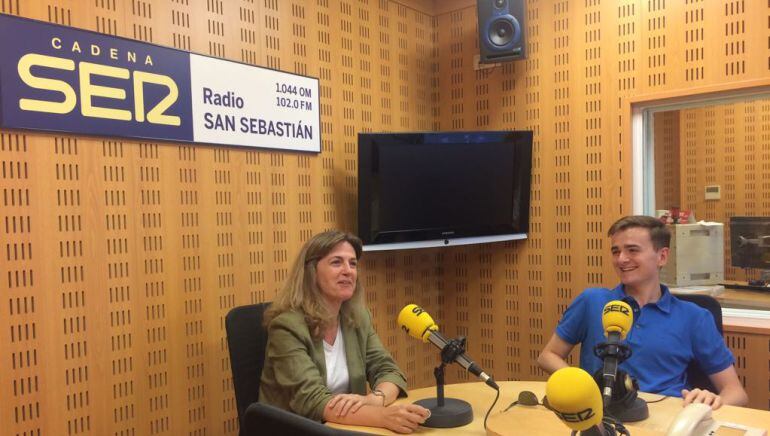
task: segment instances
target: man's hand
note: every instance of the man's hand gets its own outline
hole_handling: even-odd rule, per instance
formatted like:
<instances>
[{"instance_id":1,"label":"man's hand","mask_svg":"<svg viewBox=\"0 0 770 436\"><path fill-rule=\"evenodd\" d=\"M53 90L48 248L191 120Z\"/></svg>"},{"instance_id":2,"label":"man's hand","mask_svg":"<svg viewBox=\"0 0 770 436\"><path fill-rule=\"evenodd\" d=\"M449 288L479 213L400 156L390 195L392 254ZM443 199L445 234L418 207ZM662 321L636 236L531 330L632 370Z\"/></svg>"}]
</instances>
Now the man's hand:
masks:
<instances>
[{"instance_id":1,"label":"man's hand","mask_svg":"<svg viewBox=\"0 0 770 436\"><path fill-rule=\"evenodd\" d=\"M696 388L692 390L682 389L682 396L684 401L683 405L686 406L692 403L701 403L712 406L711 407L713 411L721 407L723 403L722 398L718 395L707 390L706 390Z\"/></svg>"}]
</instances>

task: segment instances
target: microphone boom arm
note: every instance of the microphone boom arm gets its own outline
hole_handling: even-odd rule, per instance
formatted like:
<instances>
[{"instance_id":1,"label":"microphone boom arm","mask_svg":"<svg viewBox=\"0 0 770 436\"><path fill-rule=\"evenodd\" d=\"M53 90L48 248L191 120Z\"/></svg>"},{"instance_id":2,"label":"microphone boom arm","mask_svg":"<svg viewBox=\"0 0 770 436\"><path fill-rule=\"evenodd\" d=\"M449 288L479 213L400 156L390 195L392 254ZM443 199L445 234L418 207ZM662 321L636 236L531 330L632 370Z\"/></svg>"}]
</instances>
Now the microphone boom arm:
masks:
<instances>
[{"instance_id":1,"label":"microphone boom arm","mask_svg":"<svg viewBox=\"0 0 770 436\"><path fill-rule=\"evenodd\" d=\"M441 357L443 363L448 364L455 362L459 364L486 384L494 389L498 390L499 387L491 376L487 374L474 362L465 354L465 347L466 339L462 337L455 339L448 340L437 331L432 331L428 337L429 342L441 349Z\"/></svg>"}]
</instances>

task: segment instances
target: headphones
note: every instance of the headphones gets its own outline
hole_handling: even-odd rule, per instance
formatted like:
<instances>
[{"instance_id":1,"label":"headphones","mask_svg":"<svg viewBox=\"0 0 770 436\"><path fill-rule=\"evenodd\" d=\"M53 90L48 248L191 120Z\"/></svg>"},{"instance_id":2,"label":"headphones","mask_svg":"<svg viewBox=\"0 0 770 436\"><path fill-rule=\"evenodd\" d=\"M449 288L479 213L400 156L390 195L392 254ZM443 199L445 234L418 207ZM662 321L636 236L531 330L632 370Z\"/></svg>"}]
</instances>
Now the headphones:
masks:
<instances>
[{"instance_id":1,"label":"headphones","mask_svg":"<svg viewBox=\"0 0 770 436\"><path fill-rule=\"evenodd\" d=\"M636 398L639 388L637 380L621 369L618 369L613 387L612 388L611 406L617 406L632 405ZM598 386L602 386L604 382L601 368L593 376Z\"/></svg>"}]
</instances>

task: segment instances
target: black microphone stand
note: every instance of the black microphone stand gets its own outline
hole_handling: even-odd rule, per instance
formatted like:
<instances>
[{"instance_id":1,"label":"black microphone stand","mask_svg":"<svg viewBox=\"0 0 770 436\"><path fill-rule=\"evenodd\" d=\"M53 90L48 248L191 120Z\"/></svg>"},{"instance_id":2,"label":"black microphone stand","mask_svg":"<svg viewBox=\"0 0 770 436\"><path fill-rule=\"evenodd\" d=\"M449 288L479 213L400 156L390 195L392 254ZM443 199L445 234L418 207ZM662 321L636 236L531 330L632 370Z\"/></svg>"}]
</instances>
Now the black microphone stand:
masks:
<instances>
[{"instance_id":1,"label":"black microphone stand","mask_svg":"<svg viewBox=\"0 0 770 436\"><path fill-rule=\"evenodd\" d=\"M604 361L604 367L602 370L602 394L604 406L607 407L611 399L604 388L609 385L614 390L619 365L631 356L631 350L627 345L612 341L610 342L603 342L596 345L594 351L595 355Z\"/></svg>"},{"instance_id":2,"label":"black microphone stand","mask_svg":"<svg viewBox=\"0 0 770 436\"><path fill-rule=\"evenodd\" d=\"M604 368L597 371L595 378L602 390L602 394L605 414L622 422L636 422L647 418L649 414L647 403L637 396L638 387L628 374L617 368L620 364L631 356L631 350L627 345L615 342L603 342L595 346L594 353L606 363L609 357L614 363L614 368L610 367L610 372L614 373L614 377L606 373ZM611 385L612 393L609 397L604 388Z\"/></svg>"},{"instance_id":3,"label":"black microphone stand","mask_svg":"<svg viewBox=\"0 0 770 436\"><path fill-rule=\"evenodd\" d=\"M434 369L434 376L436 380L437 397L420 400L416 401L415 403L431 411L431 415L422 425L426 427L437 428L452 428L465 425L473 421L473 411L471 405L467 402L463 400L452 398L445 398L444 393L444 370L446 365L454 362L457 357L465 353L465 338L461 337L458 339L451 339L441 351L441 364Z\"/></svg>"}]
</instances>

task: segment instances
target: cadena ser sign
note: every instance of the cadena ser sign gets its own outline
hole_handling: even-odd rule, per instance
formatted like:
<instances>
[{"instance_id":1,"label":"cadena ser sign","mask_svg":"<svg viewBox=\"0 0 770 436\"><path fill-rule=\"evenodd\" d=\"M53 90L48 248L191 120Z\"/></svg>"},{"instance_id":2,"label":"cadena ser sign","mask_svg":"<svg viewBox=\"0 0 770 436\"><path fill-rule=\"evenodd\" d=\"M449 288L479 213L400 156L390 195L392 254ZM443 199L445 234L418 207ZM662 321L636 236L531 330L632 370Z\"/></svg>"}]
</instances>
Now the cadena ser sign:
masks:
<instances>
[{"instance_id":1,"label":"cadena ser sign","mask_svg":"<svg viewBox=\"0 0 770 436\"><path fill-rule=\"evenodd\" d=\"M195 142L304 151L320 152L320 116L318 79L281 72L106 35L0 14L0 127L66 132L76 134L123 137L165 141Z\"/></svg>"}]
</instances>

